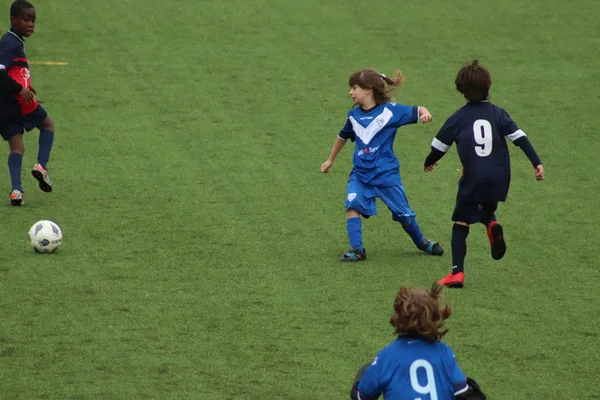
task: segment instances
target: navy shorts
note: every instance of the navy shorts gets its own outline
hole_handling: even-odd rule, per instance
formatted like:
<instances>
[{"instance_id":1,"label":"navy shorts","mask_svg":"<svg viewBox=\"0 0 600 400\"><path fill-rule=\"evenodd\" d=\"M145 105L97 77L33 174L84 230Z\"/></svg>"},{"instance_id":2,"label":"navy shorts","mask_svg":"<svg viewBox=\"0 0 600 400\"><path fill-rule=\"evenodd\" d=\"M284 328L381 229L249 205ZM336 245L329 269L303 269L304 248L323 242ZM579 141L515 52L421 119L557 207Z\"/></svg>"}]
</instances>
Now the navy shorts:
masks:
<instances>
[{"instance_id":1,"label":"navy shorts","mask_svg":"<svg viewBox=\"0 0 600 400\"><path fill-rule=\"evenodd\" d=\"M356 177L351 175L348 184L345 205L346 211L352 209L356 211L366 218L377 215L376 198L379 198L389 209L395 218L410 217L415 217L416 213L411 209L402 184L382 187L369 185L363 183Z\"/></svg>"},{"instance_id":2,"label":"navy shorts","mask_svg":"<svg viewBox=\"0 0 600 400\"><path fill-rule=\"evenodd\" d=\"M9 141L13 136L20 135L27 131L30 131L40 126L48 116L46 110L39 104L34 111L24 116L21 116L15 119L0 119L0 134L5 141Z\"/></svg>"},{"instance_id":3,"label":"navy shorts","mask_svg":"<svg viewBox=\"0 0 600 400\"><path fill-rule=\"evenodd\" d=\"M482 206L495 211L499 202L505 201L508 193L509 181L471 184L462 178L459 182L459 189L457 194L455 207L452 216L452 221L473 224L480 222Z\"/></svg>"},{"instance_id":4,"label":"navy shorts","mask_svg":"<svg viewBox=\"0 0 600 400\"><path fill-rule=\"evenodd\" d=\"M498 202L487 202L482 204L473 202L458 202L457 200L452 216L452 221L457 222L464 222L470 224L475 224L481 221L483 207L489 208L492 213L497 209Z\"/></svg>"}]
</instances>

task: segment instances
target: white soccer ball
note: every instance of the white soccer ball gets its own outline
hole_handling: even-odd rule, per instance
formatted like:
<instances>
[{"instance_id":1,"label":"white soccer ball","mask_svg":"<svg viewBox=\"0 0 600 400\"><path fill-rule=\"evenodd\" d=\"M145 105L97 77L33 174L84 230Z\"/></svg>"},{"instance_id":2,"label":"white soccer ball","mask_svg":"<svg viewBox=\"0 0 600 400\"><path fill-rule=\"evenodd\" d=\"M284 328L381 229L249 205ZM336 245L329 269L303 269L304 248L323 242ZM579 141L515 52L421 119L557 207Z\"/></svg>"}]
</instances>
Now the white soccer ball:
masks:
<instances>
[{"instance_id":1,"label":"white soccer ball","mask_svg":"<svg viewBox=\"0 0 600 400\"><path fill-rule=\"evenodd\" d=\"M63 238L63 234L61 229L55 222L47 220L41 220L33 224L28 233L31 247L32 246L37 252L49 254L56 250L62 242Z\"/></svg>"}]
</instances>

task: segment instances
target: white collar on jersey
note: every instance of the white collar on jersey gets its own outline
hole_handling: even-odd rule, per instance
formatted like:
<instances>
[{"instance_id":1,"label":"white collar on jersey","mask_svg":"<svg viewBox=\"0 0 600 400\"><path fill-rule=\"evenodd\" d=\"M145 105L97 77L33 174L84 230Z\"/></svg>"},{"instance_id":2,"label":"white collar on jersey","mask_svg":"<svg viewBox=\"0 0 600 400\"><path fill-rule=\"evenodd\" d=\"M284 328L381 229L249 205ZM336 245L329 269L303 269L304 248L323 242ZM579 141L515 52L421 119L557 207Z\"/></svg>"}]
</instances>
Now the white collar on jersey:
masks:
<instances>
[{"instance_id":1,"label":"white collar on jersey","mask_svg":"<svg viewBox=\"0 0 600 400\"><path fill-rule=\"evenodd\" d=\"M18 35L14 32L10 30L7 32L13 35L23 43L24 43L24 40Z\"/></svg>"}]
</instances>

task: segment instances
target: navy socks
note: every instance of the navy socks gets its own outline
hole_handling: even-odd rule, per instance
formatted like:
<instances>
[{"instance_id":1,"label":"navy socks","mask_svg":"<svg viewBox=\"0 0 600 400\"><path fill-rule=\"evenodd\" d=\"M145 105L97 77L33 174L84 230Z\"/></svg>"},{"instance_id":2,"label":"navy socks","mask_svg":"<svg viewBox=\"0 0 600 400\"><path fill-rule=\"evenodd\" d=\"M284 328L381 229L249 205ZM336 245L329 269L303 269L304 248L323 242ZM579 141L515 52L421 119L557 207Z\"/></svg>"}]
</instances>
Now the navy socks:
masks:
<instances>
[{"instance_id":1,"label":"navy socks","mask_svg":"<svg viewBox=\"0 0 600 400\"><path fill-rule=\"evenodd\" d=\"M49 160L54 138L54 132L49 130L40 131L39 140L38 162L45 170L47 164Z\"/></svg>"},{"instance_id":2,"label":"navy socks","mask_svg":"<svg viewBox=\"0 0 600 400\"><path fill-rule=\"evenodd\" d=\"M464 225L454 224L452 230L451 249L452 247L452 264L453 262L452 274L456 274L464 271L464 262L466 255L467 249L467 245L466 240L469 233L469 227Z\"/></svg>"},{"instance_id":3,"label":"navy socks","mask_svg":"<svg viewBox=\"0 0 600 400\"><path fill-rule=\"evenodd\" d=\"M22 186L21 179L22 161L23 155L18 153L13 152L9 154L8 159L8 166L11 179L12 190L16 190L23 191Z\"/></svg>"}]
</instances>

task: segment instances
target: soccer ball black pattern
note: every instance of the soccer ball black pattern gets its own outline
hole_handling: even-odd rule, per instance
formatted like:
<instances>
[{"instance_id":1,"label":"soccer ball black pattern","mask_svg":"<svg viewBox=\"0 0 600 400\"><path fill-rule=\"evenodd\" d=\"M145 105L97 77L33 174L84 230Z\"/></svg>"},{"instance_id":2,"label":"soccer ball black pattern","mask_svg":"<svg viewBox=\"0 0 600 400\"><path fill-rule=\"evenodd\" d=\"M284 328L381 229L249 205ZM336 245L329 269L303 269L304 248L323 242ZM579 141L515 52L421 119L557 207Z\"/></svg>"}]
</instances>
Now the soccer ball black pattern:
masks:
<instances>
[{"instance_id":1,"label":"soccer ball black pattern","mask_svg":"<svg viewBox=\"0 0 600 400\"><path fill-rule=\"evenodd\" d=\"M59 225L52 221L46 220L41 220L32 225L28 233L30 245L38 252L48 254L53 252L61 245L63 238L63 234Z\"/></svg>"}]
</instances>

